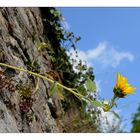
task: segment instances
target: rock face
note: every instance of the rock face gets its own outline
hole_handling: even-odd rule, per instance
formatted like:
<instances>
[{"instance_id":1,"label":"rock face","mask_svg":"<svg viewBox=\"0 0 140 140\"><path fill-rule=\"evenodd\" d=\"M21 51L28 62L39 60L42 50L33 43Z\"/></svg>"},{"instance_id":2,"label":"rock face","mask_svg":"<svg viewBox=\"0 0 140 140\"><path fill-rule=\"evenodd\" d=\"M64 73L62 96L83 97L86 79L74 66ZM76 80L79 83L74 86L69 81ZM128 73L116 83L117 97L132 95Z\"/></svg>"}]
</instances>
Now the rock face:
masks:
<instances>
[{"instance_id":1,"label":"rock face","mask_svg":"<svg viewBox=\"0 0 140 140\"><path fill-rule=\"evenodd\" d=\"M58 121L53 113L57 112L58 106L61 113L61 106L58 99L55 99L56 104L53 104L54 100L50 98L48 94L48 90L50 86L48 82L44 80L38 78L26 73L0 66L1 75L0 82L0 132L62 132L62 124ZM46 37L43 33L44 29L40 9L38 8L0 8L0 62L16 66L43 74L47 71L51 70L52 65L49 59L48 54L46 49L42 50L38 50L37 45L37 41L43 42L47 42ZM18 89L13 87L19 87L27 91L30 96L24 96L22 91L21 94ZM52 110L51 106L55 106Z\"/></svg>"}]
</instances>

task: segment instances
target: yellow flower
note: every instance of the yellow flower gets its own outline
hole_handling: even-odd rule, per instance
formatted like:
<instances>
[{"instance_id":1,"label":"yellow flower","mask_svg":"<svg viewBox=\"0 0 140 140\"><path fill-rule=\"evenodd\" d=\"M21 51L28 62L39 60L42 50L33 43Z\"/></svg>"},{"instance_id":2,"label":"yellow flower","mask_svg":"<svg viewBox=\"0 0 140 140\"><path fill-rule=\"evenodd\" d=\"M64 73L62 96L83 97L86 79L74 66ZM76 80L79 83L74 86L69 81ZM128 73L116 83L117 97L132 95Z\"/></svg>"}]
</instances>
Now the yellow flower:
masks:
<instances>
[{"instance_id":1,"label":"yellow flower","mask_svg":"<svg viewBox=\"0 0 140 140\"><path fill-rule=\"evenodd\" d=\"M113 90L116 96L120 98L122 98L128 94L132 94L135 92L133 92L136 88L132 86L129 84L128 85L128 81L126 77L123 77L119 72L117 75L116 83Z\"/></svg>"}]
</instances>

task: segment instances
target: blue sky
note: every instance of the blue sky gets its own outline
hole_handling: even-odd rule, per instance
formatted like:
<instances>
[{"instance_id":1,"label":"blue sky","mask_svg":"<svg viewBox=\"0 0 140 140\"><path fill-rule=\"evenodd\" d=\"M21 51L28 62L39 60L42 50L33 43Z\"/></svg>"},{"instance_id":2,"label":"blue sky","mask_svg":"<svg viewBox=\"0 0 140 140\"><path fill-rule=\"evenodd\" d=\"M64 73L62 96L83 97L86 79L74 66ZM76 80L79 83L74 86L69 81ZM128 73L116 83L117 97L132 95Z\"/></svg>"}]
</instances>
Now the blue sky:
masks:
<instances>
[{"instance_id":1,"label":"blue sky","mask_svg":"<svg viewBox=\"0 0 140 140\"><path fill-rule=\"evenodd\" d=\"M77 48L82 59L85 59L94 69L94 73L96 77L96 80L99 85L100 91L99 95L103 98L110 99L113 93L112 89L115 82L117 72L121 72L120 73L128 78L128 82L137 88L136 90L136 94L127 96L125 99L121 99L117 101L118 107L120 110L120 115L125 121L122 123L125 124L124 130L129 131L131 127L131 121L132 115L136 110L140 101L140 90L139 86L140 82L139 78L140 76L140 66L139 68L140 59L140 8L99 8L59 8L64 16L66 21L66 25L69 30L74 32L76 36L81 36L82 39L77 43Z\"/></svg>"}]
</instances>

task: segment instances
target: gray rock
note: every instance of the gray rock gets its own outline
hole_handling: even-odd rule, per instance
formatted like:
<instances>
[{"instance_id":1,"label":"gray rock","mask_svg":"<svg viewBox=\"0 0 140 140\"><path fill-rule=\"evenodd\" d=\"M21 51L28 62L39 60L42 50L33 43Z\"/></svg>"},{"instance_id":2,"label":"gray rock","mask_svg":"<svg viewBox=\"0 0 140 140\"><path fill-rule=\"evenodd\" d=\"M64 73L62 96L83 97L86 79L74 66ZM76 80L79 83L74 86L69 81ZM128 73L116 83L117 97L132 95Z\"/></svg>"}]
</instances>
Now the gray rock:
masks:
<instances>
[{"instance_id":1,"label":"gray rock","mask_svg":"<svg viewBox=\"0 0 140 140\"><path fill-rule=\"evenodd\" d=\"M44 73L50 69L51 69L49 60L44 59L41 52L37 50L36 44L38 40L45 41L46 36L43 35L43 29L44 29L41 17L40 8L1 8L0 11L0 62L17 66L22 68L27 69L27 64L32 63L34 60L39 65L40 69L40 73ZM30 77L30 75L26 73L22 72L16 70L14 74L10 77L12 81L15 81L17 87L21 85L27 84L31 85L32 88L30 92L35 94L31 97L33 98L32 104L30 108L30 111L25 113L21 112L20 105L22 100L19 94L19 91L17 90L11 93L8 89L0 89L0 132L33 132L31 133L38 132L61 132L57 125L56 120L52 117L50 109L48 105L48 98L49 100L48 93L49 83L41 79L37 83L38 79L34 76ZM0 65L0 69L4 71L6 70L6 67L1 67ZM48 56L48 55L46 50L42 53ZM7 69L7 74L11 74ZM38 83L38 89L35 91L37 85Z\"/></svg>"}]
</instances>

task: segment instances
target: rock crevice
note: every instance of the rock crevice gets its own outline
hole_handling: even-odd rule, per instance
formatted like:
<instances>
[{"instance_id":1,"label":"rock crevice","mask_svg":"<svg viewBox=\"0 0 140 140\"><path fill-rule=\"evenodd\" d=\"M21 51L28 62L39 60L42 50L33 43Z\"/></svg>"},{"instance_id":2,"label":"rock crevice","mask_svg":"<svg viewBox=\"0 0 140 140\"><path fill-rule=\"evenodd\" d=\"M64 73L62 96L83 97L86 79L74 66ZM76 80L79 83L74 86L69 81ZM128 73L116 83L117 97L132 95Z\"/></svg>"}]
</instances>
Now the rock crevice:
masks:
<instances>
[{"instance_id":1,"label":"rock crevice","mask_svg":"<svg viewBox=\"0 0 140 140\"><path fill-rule=\"evenodd\" d=\"M43 35L44 29L40 9L38 8L1 8L0 11L0 62L9 64L20 67L25 69L37 71L33 69L32 64L36 64L38 67L40 73L42 74L51 69L51 62L47 59L48 54L46 50L42 52L37 49L37 41L46 42L47 37ZM61 132L60 128L58 127L57 122L52 115L48 103L49 98L48 94L49 82L42 80L37 78L26 73L18 71L14 71L5 67L0 67L0 69L3 73L3 75L10 77L12 82L13 81L21 86L26 85L31 85L31 93L35 94L32 96L33 101L27 113L21 111L20 104L22 100L22 106L25 101L27 105L27 100L23 100L19 94L18 89L13 92L10 91L6 88L1 88L0 91L0 132ZM36 86L38 86L38 90L34 93ZM31 102L31 100L27 99Z\"/></svg>"}]
</instances>

